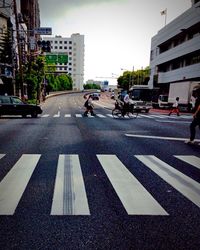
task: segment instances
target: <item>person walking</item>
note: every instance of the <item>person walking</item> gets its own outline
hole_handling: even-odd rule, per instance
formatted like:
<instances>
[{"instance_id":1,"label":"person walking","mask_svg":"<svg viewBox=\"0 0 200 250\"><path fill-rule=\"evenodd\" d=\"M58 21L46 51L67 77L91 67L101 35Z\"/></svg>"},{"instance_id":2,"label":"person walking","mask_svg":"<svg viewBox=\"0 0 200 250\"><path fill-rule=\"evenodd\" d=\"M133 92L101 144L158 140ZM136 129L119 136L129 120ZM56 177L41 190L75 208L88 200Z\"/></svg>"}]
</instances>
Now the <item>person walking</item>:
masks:
<instances>
[{"instance_id":1,"label":"person walking","mask_svg":"<svg viewBox=\"0 0 200 250\"><path fill-rule=\"evenodd\" d=\"M93 111L94 107L92 101L92 95L89 95L89 96L84 105L86 109L85 113L84 111L84 116L88 116L88 112L90 112L91 116L95 116L94 112Z\"/></svg>"},{"instance_id":2,"label":"person walking","mask_svg":"<svg viewBox=\"0 0 200 250\"><path fill-rule=\"evenodd\" d=\"M194 97L196 97L195 105L194 109L193 120L191 124L190 125L190 139L185 141L186 144L194 144L194 141L196 133L196 126L199 126L200 128L200 88L199 88L195 91L194 92Z\"/></svg>"},{"instance_id":3,"label":"person walking","mask_svg":"<svg viewBox=\"0 0 200 250\"><path fill-rule=\"evenodd\" d=\"M176 100L172 107L172 108L168 115L170 116L172 113L176 113L178 117L180 114L179 109L178 104L179 106L179 97L176 97Z\"/></svg>"}]
</instances>

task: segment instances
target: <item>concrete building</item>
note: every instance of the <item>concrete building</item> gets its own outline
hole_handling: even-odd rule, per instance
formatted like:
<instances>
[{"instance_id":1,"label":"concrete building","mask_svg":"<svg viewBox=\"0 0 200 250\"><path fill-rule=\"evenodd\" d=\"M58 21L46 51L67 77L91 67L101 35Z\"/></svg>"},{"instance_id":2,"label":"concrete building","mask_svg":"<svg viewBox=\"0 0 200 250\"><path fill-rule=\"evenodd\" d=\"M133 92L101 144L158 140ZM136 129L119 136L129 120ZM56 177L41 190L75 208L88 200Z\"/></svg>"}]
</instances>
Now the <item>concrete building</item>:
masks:
<instances>
[{"instance_id":1,"label":"concrete building","mask_svg":"<svg viewBox=\"0 0 200 250\"><path fill-rule=\"evenodd\" d=\"M151 72L149 84L150 87L156 87L156 86L169 88L169 83L194 82L200 83L200 0L192 0L192 6L186 11L164 27L152 38L151 45L150 66Z\"/></svg>"},{"instance_id":2,"label":"concrete building","mask_svg":"<svg viewBox=\"0 0 200 250\"><path fill-rule=\"evenodd\" d=\"M49 40L51 43L51 53L54 54L59 54L59 53L68 55L68 62L63 64L64 63L57 64L56 67L56 72L59 73L65 73L69 74L72 78L73 82L73 89L76 90L82 90L83 88L84 74L84 35L80 35L79 33L75 33L77 34L73 34L68 38L60 36L50 37L45 36L43 40Z\"/></svg>"}]
</instances>

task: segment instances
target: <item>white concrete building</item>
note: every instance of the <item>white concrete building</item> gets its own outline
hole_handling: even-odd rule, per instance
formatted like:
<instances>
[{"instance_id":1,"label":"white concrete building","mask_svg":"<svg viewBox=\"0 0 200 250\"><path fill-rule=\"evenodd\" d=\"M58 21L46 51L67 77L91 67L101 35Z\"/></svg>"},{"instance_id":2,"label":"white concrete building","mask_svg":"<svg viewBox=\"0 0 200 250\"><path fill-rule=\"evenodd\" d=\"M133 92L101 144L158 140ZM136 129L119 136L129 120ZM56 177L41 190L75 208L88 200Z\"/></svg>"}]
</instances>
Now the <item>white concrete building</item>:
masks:
<instances>
[{"instance_id":1,"label":"white concrete building","mask_svg":"<svg viewBox=\"0 0 200 250\"><path fill-rule=\"evenodd\" d=\"M66 73L70 75L72 77L73 81L73 89L76 90L82 90L83 88L84 76L84 35L81 35L78 33L74 34L73 34L68 38L60 36L50 37L45 36L43 40L49 40L51 43L51 52L52 54L61 53L65 54L65 52L68 56L68 62L63 64L64 63L57 64L56 67L56 72L61 73Z\"/></svg>"},{"instance_id":2,"label":"white concrete building","mask_svg":"<svg viewBox=\"0 0 200 250\"><path fill-rule=\"evenodd\" d=\"M151 45L150 66L151 72L149 84L150 87L160 86L161 87L169 85L171 83L179 83L188 81L200 83L200 0L192 0L192 6L186 11L164 27L152 38Z\"/></svg>"}]
</instances>

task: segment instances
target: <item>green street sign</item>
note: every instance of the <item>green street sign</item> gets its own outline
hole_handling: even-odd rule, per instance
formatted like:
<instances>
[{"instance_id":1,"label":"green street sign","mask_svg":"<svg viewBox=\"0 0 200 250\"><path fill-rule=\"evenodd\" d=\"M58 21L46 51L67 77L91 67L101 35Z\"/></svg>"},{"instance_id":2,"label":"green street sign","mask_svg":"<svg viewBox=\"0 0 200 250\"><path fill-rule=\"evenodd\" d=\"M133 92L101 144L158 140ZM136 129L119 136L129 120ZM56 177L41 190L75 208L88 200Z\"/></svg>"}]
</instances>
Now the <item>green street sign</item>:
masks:
<instances>
[{"instance_id":1,"label":"green street sign","mask_svg":"<svg viewBox=\"0 0 200 250\"><path fill-rule=\"evenodd\" d=\"M46 56L45 54L45 58L46 64L50 65L49 64L50 64L53 65L51 64L55 64L55 65L59 63L68 63L68 55L64 54L47 54Z\"/></svg>"}]
</instances>

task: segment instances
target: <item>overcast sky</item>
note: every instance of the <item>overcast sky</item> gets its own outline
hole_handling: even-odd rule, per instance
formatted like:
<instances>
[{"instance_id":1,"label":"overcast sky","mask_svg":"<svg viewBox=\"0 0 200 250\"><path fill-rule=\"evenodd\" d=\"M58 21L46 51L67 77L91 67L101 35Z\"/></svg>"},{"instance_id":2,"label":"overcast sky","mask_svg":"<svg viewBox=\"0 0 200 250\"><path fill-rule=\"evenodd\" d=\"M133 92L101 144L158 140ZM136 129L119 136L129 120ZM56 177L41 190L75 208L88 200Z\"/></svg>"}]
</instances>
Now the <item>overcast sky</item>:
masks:
<instances>
[{"instance_id":1,"label":"overcast sky","mask_svg":"<svg viewBox=\"0 0 200 250\"><path fill-rule=\"evenodd\" d=\"M52 36L59 35L65 37L69 37L74 33L79 33L85 35L85 81L89 79L102 80L96 77L110 77L114 74L119 75L123 73L121 68L130 70L134 67L135 70L143 68L149 65L151 39L160 29L164 27L165 21L165 16L159 13L167 8L167 24L171 21L191 7L191 0L55 0L39 0L40 9L41 27L52 27Z\"/></svg>"}]
</instances>

